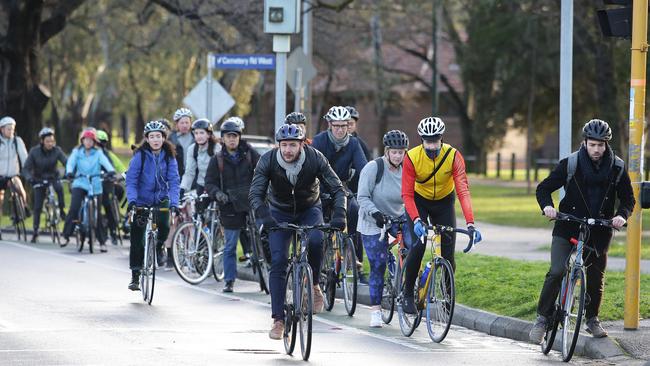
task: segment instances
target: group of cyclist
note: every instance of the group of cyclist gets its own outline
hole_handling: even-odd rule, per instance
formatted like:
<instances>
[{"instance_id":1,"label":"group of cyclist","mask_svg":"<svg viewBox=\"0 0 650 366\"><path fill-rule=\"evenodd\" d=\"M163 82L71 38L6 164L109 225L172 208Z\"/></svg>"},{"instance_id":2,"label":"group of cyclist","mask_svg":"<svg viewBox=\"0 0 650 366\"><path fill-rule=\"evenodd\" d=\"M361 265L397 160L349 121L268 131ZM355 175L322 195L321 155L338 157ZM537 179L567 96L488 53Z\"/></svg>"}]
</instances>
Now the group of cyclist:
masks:
<instances>
[{"instance_id":1,"label":"group of cyclist","mask_svg":"<svg viewBox=\"0 0 650 366\"><path fill-rule=\"evenodd\" d=\"M271 262L270 283L272 326L268 336L273 339L282 339L285 325L284 305L290 231L274 230L279 224L318 225L328 222L332 228L347 231L353 240L360 268L364 250L369 263L368 283L372 308L369 326L382 327L380 306L388 252L388 238L379 234L384 230L394 235L400 230L407 249L403 307L406 313L417 313L413 290L425 249L424 239L431 223L456 227L455 201L457 196L471 239L479 243L481 235L475 224L464 158L458 150L444 141L445 123L438 117L426 117L417 123L418 143L411 148L406 132L390 130L383 137L383 154L372 161L366 145L355 131L359 115L354 107L333 106L325 116L329 128L310 139L306 137L306 117L298 112L289 113L275 135L277 146L261 156L242 137L244 122L238 117L230 117L222 123L218 137L208 119L194 120L190 110L181 107L174 114L175 132L167 120L154 120L145 125L143 143L135 149L127 171L115 155L106 150L107 133L90 129L83 131L79 144L67 158L56 144L54 130L45 127L39 134L40 143L27 153L23 141L14 135L15 121L8 116L0 120L0 190L12 183L24 197L24 190L17 176L21 173L32 184L46 180L51 181L59 197L60 215L66 217L63 235L68 242L83 197L90 192L96 195L115 194L115 185L101 184L100 173L112 174L126 171L126 194L129 212L138 213L138 207L164 207L156 219L159 234L156 249L158 265L166 261L165 246L170 230L169 212L176 215L185 193L193 189L218 203L220 219L225 235L224 264L225 292L233 292L236 275L236 248L239 240L248 254L246 225L247 215L253 213L259 226L266 231ZM563 186L567 193L560 203L561 211L579 216L611 219L613 228L623 227L635 204L628 173L609 145L611 130L605 121L593 119L582 128L584 141L574 161L565 158L537 188L537 199L545 216L555 218L557 214L550 194ZM572 247L568 240L578 232L576 224L557 222L553 234L551 265L540 296L537 320L530 333L531 341L541 342L551 315L566 261ZM603 291L603 278L612 229L594 229L586 244L593 246L602 255L587 257L588 279L587 329L596 337L607 336L597 317ZM324 301L319 282L323 252L323 232L312 229L308 235L308 257L313 275L313 313L323 312ZM144 227L134 220L131 225L130 267L133 273L128 289L138 290L143 260ZM72 198L68 215L64 213L63 192L55 166L58 161L66 166L66 177L71 178ZM454 268L455 234L447 231L441 238L441 254ZM45 189L34 190L34 242L37 237ZM108 218L110 229L97 232L104 252L106 233L113 235L117 218Z\"/></svg>"}]
</instances>

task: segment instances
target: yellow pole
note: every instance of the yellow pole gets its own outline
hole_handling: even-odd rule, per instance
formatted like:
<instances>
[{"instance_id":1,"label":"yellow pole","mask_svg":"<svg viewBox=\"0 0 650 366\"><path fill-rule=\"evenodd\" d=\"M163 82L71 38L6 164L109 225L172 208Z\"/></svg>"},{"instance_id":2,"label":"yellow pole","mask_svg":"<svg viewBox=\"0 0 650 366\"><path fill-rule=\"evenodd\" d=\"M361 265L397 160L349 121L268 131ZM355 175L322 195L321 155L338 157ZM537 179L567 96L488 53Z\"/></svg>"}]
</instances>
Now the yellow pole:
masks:
<instances>
[{"instance_id":1,"label":"yellow pole","mask_svg":"<svg viewBox=\"0 0 650 366\"><path fill-rule=\"evenodd\" d=\"M642 138L644 133L645 115L646 60L648 47L647 38L647 24L648 0L634 0L633 5L633 20L631 60L630 108L629 117L629 172L636 202L632 215L628 218L625 281L624 328L631 330L638 329L639 321L640 273L640 262L641 224L642 214L639 201L640 183L642 179L643 157L643 147Z\"/></svg>"}]
</instances>

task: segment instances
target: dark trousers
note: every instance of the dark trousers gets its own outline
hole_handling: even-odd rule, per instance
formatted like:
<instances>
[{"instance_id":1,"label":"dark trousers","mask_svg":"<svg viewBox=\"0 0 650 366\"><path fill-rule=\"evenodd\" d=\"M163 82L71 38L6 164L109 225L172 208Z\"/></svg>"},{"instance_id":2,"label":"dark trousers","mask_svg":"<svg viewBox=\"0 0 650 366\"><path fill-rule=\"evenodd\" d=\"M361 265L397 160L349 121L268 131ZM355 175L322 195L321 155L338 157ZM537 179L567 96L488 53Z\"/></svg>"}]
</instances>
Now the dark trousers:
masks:
<instances>
[{"instance_id":1,"label":"dark trousers","mask_svg":"<svg viewBox=\"0 0 650 366\"><path fill-rule=\"evenodd\" d=\"M289 248L293 232L288 230L286 231L271 231L269 234L269 239L271 254L270 286L272 310L272 316L274 319L283 320L284 316L283 306L286 292L286 278L288 263ZM299 225L317 225L323 223L322 210L320 206L315 206L296 214L296 215L271 208L271 215L278 223L287 222ZM321 263L322 261L322 248L323 232L316 230L309 231L308 248L308 258L313 274L313 283L318 284Z\"/></svg>"},{"instance_id":2,"label":"dark trousers","mask_svg":"<svg viewBox=\"0 0 650 366\"><path fill-rule=\"evenodd\" d=\"M434 225L438 224L452 227L456 227L455 204L455 193L452 191L449 195L440 200L435 201L427 200L416 193L414 198L420 219L426 223L427 219L430 224ZM410 249L405 262L406 267L404 293L409 294L413 293L415 281L418 274L422 259L424 255L426 247L418 237L414 246ZM455 272L455 248L456 232L444 232L441 238L441 253L442 257L448 260ZM415 238L414 229L414 224L410 217L407 215L409 227Z\"/></svg>"},{"instance_id":3,"label":"dark trousers","mask_svg":"<svg viewBox=\"0 0 650 366\"><path fill-rule=\"evenodd\" d=\"M102 181L102 188L103 192L101 198L101 203L104 209L105 214L107 218L108 228L113 236L116 231L117 225L117 218L113 215L111 207L112 196L115 194L115 183L108 181Z\"/></svg>"},{"instance_id":4,"label":"dark trousers","mask_svg":"<svg viewBox=\"0 0 650 366\"><path fill-rule=\"evenodd\" d=\"M72 235L74 230L75 225L79 218L80 209L87 194L86 190L79 188L73 188L71 191L71 201L69 210L65 222L63 232L63 237L68 237ZM98 241L102 244L105 243L106 238L103 226L103 222L100 207L96 207L97 213L96 233ZM101 197L97 195L97 203L101 202Z\"/></svg>"},{"instance_id":5,"label":"dark trousers","mask_svg":"<svg viewBox=\"0 0 650 366\"><path fill-rule=\"evenodd\" d=\"M33 189L33 228L35 233L37 233L40 227L40 217L42 210L45 198L48 194L48 187L41 187ZM52 184L54 188L58 198L58 203L60 211L65 207L64 199L63 188L59 181L53 181Z\"/></svg>"},{"instance_id":6,"label":"dark trousers","mask_svg":"<svg viewBox=\"0 0 650 366\"><path fill-rule=\"evenodd\" d=\"M562 281L566 271L567 260L572 251L575 247L567 239L557 236L553 236L551 250L551 263L549 271L546 275L543 287L541 292L537 310L538 314L548 318L553 314L554 308L558 294L560 290ZM586 269L586 279L587 283L586 292L589 300L586 304L586 317L591 318L598 315L604 289L604 277L607 261L607 251L599 252L599 257L589 251L585 250L583 253L583 264Z\"/></svg>"},{"instance_id":7,"label":"dark trousers","mask_svg":"<svg viewBox=\"0 0 650 366\"><path fill-rule=\"evenodd\" d=\"M144 213L140 214L136 213L136 216L130 226L130 253L129 257L130 267L131 270L141 270L143 265L144 255L144 245L145 239L147 218ZM162 248L169 234L170 228L169 211L159 211L155 217L158 233L156 247L158 249Z\"/></svg>"}]
</instances>

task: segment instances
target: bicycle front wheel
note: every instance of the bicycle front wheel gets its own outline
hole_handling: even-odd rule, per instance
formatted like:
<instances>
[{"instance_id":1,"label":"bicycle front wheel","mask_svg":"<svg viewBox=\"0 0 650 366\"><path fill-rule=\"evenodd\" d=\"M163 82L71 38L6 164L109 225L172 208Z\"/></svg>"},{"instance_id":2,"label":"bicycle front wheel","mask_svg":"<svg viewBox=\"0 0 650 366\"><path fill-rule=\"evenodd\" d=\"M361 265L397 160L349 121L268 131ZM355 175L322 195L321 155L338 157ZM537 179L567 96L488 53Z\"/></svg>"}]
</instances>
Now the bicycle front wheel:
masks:
<instances>
[{"instance_id":1,"label":"bicycle front wheel","mask_svg":"<svg viewBox=\"0 0 650 366\"><path fill-rule=\"evenodd\" d=\"M285 287L286 289L284 305L284 321L285 325L284 329L283 340L285 351L288 355L292 354L295 348L296 336L297 321L296 317L295 298L294 296L295 290L298 286L294 285L294 276L293 265L290 265L286 276Z\"/></svg>"},{"instance_id":2,"label":"bicycle front wheel","mask_svg":"<svg viewBox=\"0 0 650 366\"><path fill-rule=\"evenodd\" d=\"M222 227L218 227L212 234L212 247L213 252L212 271L213 276L217 282L221 282L224 278L224 266L223 261L225 245L225 238Z\"/></svg>"},{"instance_id":3,"label":"bicycle front wheel","mask_svg":"<svg viewBox=\"0 0 650 366\"><path fill-rule=\"evenodd\" d=\"M336 288L336 274L334 249L331 237L325 239L323 243L324 244L323 251L323 259L321 267L321 272L319 278L320 286L323 293L324 301L324 309L327 311L331 311L334 305Z\"/></svg>"},{"instance_id":4,"label":"bicycle front wheel","mask_svg":"<svg viewBox=\"0 0 650 366\"><path fill-rule=\"evenodd\" d=\"M254 226L249 226L249 231L251 243L251 247L253 250L253 258L251 258L254 267L254 271L256 271L258 276L258 281L260 285L260 290L265 292L266 294L270 294L269 274L269 270L268 265L264 257L263 252L262 244L259 236L256 231Z\"/></svg>"},{"instance_id":5,"label":"bicycle front wheel","mask_svg":"<svg viewBox=\"0 0 650 366\"><path fill-rule=\"evenodd\" d=\"M174 267L181 278L188 283L195 285L200 283L206 279L210 274L213 259L212 254L212 249L208 235L202 230L196 227L193 222L186 222L177 228L172 240L172 254Z\"/></svg>"},{"instance_id":6,"label":"bicycle front wheel","mask_svg":"<svg viewBox=\"0 0 650 366\"><path fill-rule=\"evenodd\" d=\"M389 255L388 261L389 265L384 274L384 284L382 289L381 308L381 314L382 320L385 324L389 324L392 320L394 312L395 302L395 290L394 285L395 267L395 259L391 252Z\"/></svg>"},{"instance_id":7,"label":"bicycle front wheel","mask_svg":"<svg viewBox=\"0 0 650 366\"><path fill-rule=\"evenodd\" d=\"M90 253L93 253L93 247L96 234L96 211L97 209L93 200L88 200L88 206L86 211L87 217L87 231L89 250Z\"/></svg>"},{"instance_id":8,"label":"bicycle front wheel","mask_svg":"<svg viewBox=\"0 0 650 366\"><path fill-rule=\"evenodd\" d=\"M343 241L344 245L342 248L343 256L341 272L343 277L342 280L343 284L344 300L345 307L348 315L353 317L356 307L357 296L358 272L356 262L357 258L352 240L349 236Z\"/></svg>"},{"instance_id":9,"label":"bicycle front wheel","mask_svg":"<svg viewBox=\"0 0 650 366\"><path fill-rule=\"evenodd\" d=\"M568 362L572 357L579 335L580 327L584 313L584 308L586 284L584 270L581 268L574 268L570 279L565 298L563 319L562 346L562 354L564 362Z\"/></svg>"},{"instance_id":10,"label":"bicycle front wheel","mask_svg":"<svg viewBox=\"0 0 650 366\"><path fill-rule=\"evenodd\" d=\"M548 323L545 335L543 341L541 345L542 351L545 355L549 353L553 347L557 332L560 321L560 316L559 305L556 304L556 308L553 314L552 320Z\"/></svg>"},{"instance_id":11,"label":"bicycle front wheel","mask_svg":"<svg viewBox=\"0 0 650 366\"><path fill-rule=\"evenodd\" d=\"M156 238L155 233L151 232L146 235L144 263L141 273L141 289L144 301L151 305L153 299L155 279L156 261L155 249L156 247Z\"/></svg>"},{"instance_id":12,"label":"bicycle front wheel","mask_svg":"<svg viewBox=\"0 0 650 366\"><path fill-rule=\"evenodd\" d=\"M399 284L397 301L398 317L401 331L404 336L410 337L418 326L419 325L422 313L419 308L415 314L410 314L404 311L403 306L404 300L405 272L407 267L402 267L399 279ZM416 279L413 295L417 306L418 306L419 279Z\"/></svg>"},{"instance_id":13,"label":"bicycle front wheel","mask_svg":"<svg viewBox=\"0 0 650 366\"><path fill-rule=\"evenodd\" d=\"M455 301L455 287L453 270L449 262L443 258L437 258L430 279L426 297L426 309L427 329L430 337L434 342L439 343L445 338L449 330L453 316Z\"/></svg>"},{"instance_id":14,"label":"bicycle front wheel","mask_svg":"<svg viewBox=\"0 0 650 366\"><path fill-rule=\"evenodd\" d=\"M300 333L301 352L303 360L308 360L311 348L312 330L313 300L313 280L311 267L305 263L300 266L298 297L300 299L299 307L296 307L296 312L298 316L298 322Z\"/></svg>"}]
</instances>

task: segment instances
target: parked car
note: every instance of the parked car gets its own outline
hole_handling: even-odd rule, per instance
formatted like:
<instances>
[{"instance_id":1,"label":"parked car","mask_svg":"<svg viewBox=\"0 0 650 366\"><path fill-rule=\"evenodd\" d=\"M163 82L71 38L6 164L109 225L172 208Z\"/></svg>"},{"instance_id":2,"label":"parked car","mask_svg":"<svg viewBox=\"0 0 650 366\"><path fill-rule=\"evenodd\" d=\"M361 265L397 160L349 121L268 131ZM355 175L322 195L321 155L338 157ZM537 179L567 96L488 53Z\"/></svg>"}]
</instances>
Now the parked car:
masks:
<instances>
[{"instance_id":1,"label":"parked car","mask_svg":"<svg viewBox=\"0 0 650 366\"><path fill-rule=\"evenodd\" d=\"M276 146L275 142L271 137L258 135L247 135L242 135L242 139L249 143L261 155L272 149Z\"/></svg>"}]
</instances>

